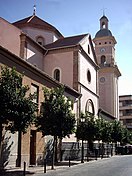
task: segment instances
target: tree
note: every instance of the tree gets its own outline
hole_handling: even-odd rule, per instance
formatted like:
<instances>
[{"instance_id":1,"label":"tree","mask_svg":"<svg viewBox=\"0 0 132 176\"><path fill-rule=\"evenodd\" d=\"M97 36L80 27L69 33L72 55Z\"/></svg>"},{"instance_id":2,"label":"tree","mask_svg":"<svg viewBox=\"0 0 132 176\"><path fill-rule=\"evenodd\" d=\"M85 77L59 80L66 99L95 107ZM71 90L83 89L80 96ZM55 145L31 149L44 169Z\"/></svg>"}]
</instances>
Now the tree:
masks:
<instances>
[{"instance_id":1,"label":"tree","mask_svg":"<svg viewBox=\"0 0 132 176\"><path fill-rule=\"evenodd\" d=\"M61 139L73 133L75 124L75 116L72 112L72 104L70 99L65 97L64 94L64 87L59 87L61 88L50 89L44 88L44 101L42 104L42 111L39 118L37 118L37 127L39 131L41 131L43 136L50 135L54 136L53 151L53 156L54 154L54 147L57 143L57 138L59 138ZM57 161L57 157L55 157L55 161Z\"/></svg>"},{"instance_id":2,"label":"tree","mask_svg":"<svg viewBox=\"0 0 132 176\"><path fill-rule=\"evenodd\" d=\"M88 147L89 145L90 150L93 150L93 142L95 138L96 132L95 120L94 115L88 112L85 114L81 113L80 118L80 120L77 126L76 135L77 138L81 140L82 140L82 160L81 160L83 163L83 141L86 140L88 145L87 145L87 157L88 155ZM82 122L81 119L84 119Z\"/></svg>"},{"instance_id":3,"label":"tree","mask_svg":"<svg viewBox=\"0 0 132 176\"><path fill-rule=\"evenodd\" d=\"M86 114L81 113L80 121L79 122L77 128L76 135L78 139L88 140L89 142L90 143L94 141L96 133L95 119L93 115L91 113L87 112ZM81 118L83 117L84 118L84 122L81 122Z\"/></svg>"},{"instance_id":4,"label":"tree","mask_svg":"<svg viewBox=\"0 0 132 176\"><path fill-rule=\"evenodd\" d=\"M82 140L82 144L81 157L81 163L85 162L84 161L84 148L83 141L86 140L86 121L85 123L86 119L86 115L85 115L81 112L79 121L77 125L76 134L77 139Z\"/></svg>"},{"instance_id":5,"label":"tree","mask_svg":"<svg viewBox=\"0 0 132 176\"><path fill-rule=\"evenodd\" d=\"M132 135L131 131L129 131L126 127L122 127L122 134L123 132L121 143L124 145L128 143L131 143L131 133Z\"/></svg>"},{"instance_id":6,"label":"tree","mask_svg":"<svg viewBox=\"0 0 132 176\"><path fill-rule=\"evenodd\" d=\"M99 141L102 140L102 136L104 123L105 122L103 118L102 117L98 117L95 121L96 129L96 134L95 139Z\"/></svg>"},{"instance_id":7,"label":"tree","mask_svg":"<svg viewBox=\"0 0 132 176\"><path fill-rule=\"evenodd\" d=\"M85 124L86 117L84 113L83 115L82 111L80 117L78 124L77 123L76 135L77 139L82 140L86 140L86 134L85 136L86 132L86 122Z\"/></svg>"},{"instance_id":8,"label":"tree","mask_svg":"<svg viewBox=\"0 0 132 176\"><path fill-rule=\"evenodd\" d=\"M95 121L96 123L94 115L88 112L86 114L86 140L88 141L89 147L92 151L93 149L93 141L95 140L97 129L96 130L96 125Z\"/></svg>"},{"instance_id":9,"label":"tree","mask_svg":"<svg viewBox=\"0 0 132 176\"><path fill-rule=\"evenodd\" d=\"M23 77L21 74L18 74L15 68L10 69L7 67L3 67L1 72L0 83L0 157L1 159L2 141L2 132L5 127L7 129L5 130L9 130L13 133L15 133L17 130L19 133L18 137L19 136L20 137L21 132L26 132L26 130L30 124L32 124L35 118L35 113L37 110L37 105L32 101L34 97L34 95L29 94L29 96L27 96L27 93L30 87L22 85ZM18 154L19 165L20 167L21 157L21 151L19 151Z\"/></svg>"},{"instance_id":10,"label":"tree","mask_svg":"<svg viewBox=\"0 0 132 176\"><path fill-rule=\"evenodd\" d=\"M122 131L123 127L121 125L120 121L114 120L113 122L112 120L111 126L112 124L111 136L112 142L116 143L117 145L117 142L121 142L123 137L123 129Z\"/></svg>"}]
</instances>

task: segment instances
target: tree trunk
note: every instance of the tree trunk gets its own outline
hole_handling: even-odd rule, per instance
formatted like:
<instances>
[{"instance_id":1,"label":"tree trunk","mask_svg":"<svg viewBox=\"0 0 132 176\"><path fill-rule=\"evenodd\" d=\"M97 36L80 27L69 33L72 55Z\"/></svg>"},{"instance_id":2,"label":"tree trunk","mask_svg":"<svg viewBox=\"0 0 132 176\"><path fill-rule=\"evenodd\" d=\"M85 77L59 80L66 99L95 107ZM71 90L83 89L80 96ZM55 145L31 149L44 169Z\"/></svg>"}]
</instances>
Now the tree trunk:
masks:
<instances>
[{"instance_id":1,"label":"tree trunk","mask_svg":"<svg viewBox=\"0 0 132 176\"><path fill-rule=\"evenodd\" d=\"M59 155L59 161L62 161L62 140L63 139L59 138L59 143L58 147Z\"/></svg>"},{"instance_id":2,"label":"tree trunk","mask_svg":"<svg viewBox=\"0 0 132 176\"><path fill-rule=\"evenodd\" d=\"M18 131L18 147L17 154L16 167L21 167L21 144L22 136L21 131Z\"/></svg>"},{"instance_id":3,"label":"tree trunk","mask_svg":"<svg viewBox=\"0 0 132 176\"><path fill-rule=\"evenodd\" d=\"M117 142L115 142L115 155L119 154L118 153L117 146Z\"/></svg>"},{"instance_id":4,"label":"tree trunk","mask_svg":"<svg viewBox=\"0 0 132 176\"><path fill-rule=\"evenodd\" d=\"M89 148L89 143L87 139L87 162L89 162L90 153Z\"/></svg>"},{"instance_id":5,"label":"tree trunk","mask_svg":"<svg viewBox=\"0 0 132 176\"><path fill-rule=\"evenodd\" d=\"M113 142L111 145L111 156L113 156Z\"/></svg>"},{"instance_id":6,"label":"tree trunk","mask_svg":"<svg viewBox=\"0 0 132 176\"><path fill-rule=\"evenodd\" d=\"M82 142L81 155L81 163L84 163L84 142L82 138Z\"/></svg>"},{"instance_id":7,"label":"tree trunk","mask_svg":"<svg viewBox=\"0 0 132 176\"><path fill-rule=\"evenodd\" d=\"M103 159L104 155L105 150L104 152L105 149L104 148L104 143L102 142L101 155L101 159Z\"/></svg>"},{"instance_id":8,"label":"tree trunk","mask_svg":"<svg viewBox=\"0 0 132 176\"><path fill-rule=\"evenodd\" d=\"M2 129L2 124L0 124L0 172L3 168L2 157L2 133L3 127Z\"/></svg>"},{"instance_id":9,"label":"tree trunk","mask_svg":"<svg viewBox=\"0 0 132 176\"><path fill-rule=\"evenodd\" d=\"M89 150L93 152L94 151L93 148L93 142L90 140L88 140L89 146Z\"/></svg>"},{"instance_id":10,"label":"tree trunk","mask_svg":"<svg viewBox=\"0 0 132 176\"><path fill-rule=\"evenodd\" d=\"M51 169L54 169L54 165L55 155L55 144L56 136L54 136L53 142L53 146L52 159L52 164Z\"/></svg>"},{"instance_id":11,"label":"tree trunk","mask_svg":"<svg viewBox=\"0 0 132 176\"><path fill-rule=\"evenodd\" d=\"M57 156L58 152L58 148L57 144L58 144L57 140L57 136L55 136L55 163L59 162L58 161L58 157Z\"/></svg>"}]
</instances>

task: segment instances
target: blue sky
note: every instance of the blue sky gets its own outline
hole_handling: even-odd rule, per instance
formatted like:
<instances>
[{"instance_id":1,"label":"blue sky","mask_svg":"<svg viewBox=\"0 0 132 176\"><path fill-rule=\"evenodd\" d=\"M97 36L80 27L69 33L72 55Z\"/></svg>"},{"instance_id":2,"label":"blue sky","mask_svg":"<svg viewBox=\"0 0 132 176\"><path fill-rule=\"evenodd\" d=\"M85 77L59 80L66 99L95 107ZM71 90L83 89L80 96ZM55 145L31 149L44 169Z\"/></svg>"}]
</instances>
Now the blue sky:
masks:
<instances>
[{"instance_id":1,"label":"blue sky","mask_svg":"<svg viewBox=\"0 0 132 176\"><path fill-rule=\"evenodd\" d=\"M33 13L33 5L36 4L37 6L36 11L36 15L54 26L65 36L71 36L86 33L90 33L93 39L99 28L99 20L103 13L103 9L105 9L105 14L109 20L109 28L115 37L117 41L116 48L116 61L119 68L122 74L122 75L119 79L119 95L132 94L132 43L131 45L132 37L132 0L73 0L0 0L0 16L6 19L7 21L12 22L19 20L32 15Z\"/></svg>"}]
</instances>

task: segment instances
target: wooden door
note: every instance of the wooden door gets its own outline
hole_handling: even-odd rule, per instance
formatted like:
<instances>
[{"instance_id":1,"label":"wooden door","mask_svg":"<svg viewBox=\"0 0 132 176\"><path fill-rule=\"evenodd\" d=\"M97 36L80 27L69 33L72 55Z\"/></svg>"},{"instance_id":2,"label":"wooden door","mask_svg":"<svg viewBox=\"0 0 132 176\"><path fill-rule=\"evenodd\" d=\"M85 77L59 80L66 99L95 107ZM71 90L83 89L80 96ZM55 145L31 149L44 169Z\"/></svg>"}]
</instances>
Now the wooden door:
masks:
<instances>
[{"instance_id":1,"label":"wooden door","mask_svg":"<svg viewBox=\"0 0 132 176\"><path fill-rule=\"evenodd\" d=\"M31 130L30 137L30 165L36 165L36 130Z\"/></svg>"}]
</instances>

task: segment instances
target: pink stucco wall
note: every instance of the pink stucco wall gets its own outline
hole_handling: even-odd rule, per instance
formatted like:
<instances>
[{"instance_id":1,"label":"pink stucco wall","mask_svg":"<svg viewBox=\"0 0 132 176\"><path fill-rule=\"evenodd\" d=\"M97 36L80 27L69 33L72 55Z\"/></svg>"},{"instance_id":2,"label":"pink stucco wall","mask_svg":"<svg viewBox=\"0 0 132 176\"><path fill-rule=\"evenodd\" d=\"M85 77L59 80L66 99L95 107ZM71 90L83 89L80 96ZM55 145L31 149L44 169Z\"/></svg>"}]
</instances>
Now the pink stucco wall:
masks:
<instances>
[{"instance_id":1,"label":"pink stucco wall","mask_svg":"<svg viewBox=\"0 0 132 176\"><path fill-rule=\"evenodd\" d=\"M43 37L45 40L45 44L48 44L54 42L56 38L57 40L58 37L52 32L36 28L27 27L23 27L22 30L24 33L28 34L28 36L29 36L34 40L36 41L36 38L39 36Z\"/></svg>"},{"instance_id":2,"label":"pink stucco wall","mask_svg":"<svg viewBox=\"0 0 132 176\"><path fill-rule=\"evenodd\" d=\"M44 68L43 67L44 63L43 65L44 58L43 57L43 52L41 51L36 47L36 48L32 46L29 42L27 45L26 51L27 49L27 55L26 60L30 63L38 68L43 71Z\"/></svg>"},{"instance_id":3,"label":"pink stucco wall","mask_svg":"<svg viewBox=\"0 0 132 176\"><path fill-rule=\"evenodd\" d=\"M2 18L0 16L0 45L2 46L11 52L18 56L19 56L20 50L20 38L21 30L11 24Z\"/></svg>"},{"instance_id":4,"label":"pink stucco wall","mask_svg":"<svg viewBox=\"0 0 132 176\"><path fill-rule=\"evenodd\" d=\"M61 82L68 85L68 86L72 87L73 85L73 52L69 51L69 52L60 53L62 52L55 54L51 54L47 55L44 59L44 71L49 74L49 75L53 77L53 72L55 68L59 68L61 72Z\"/></svg>"}]
</instances>

